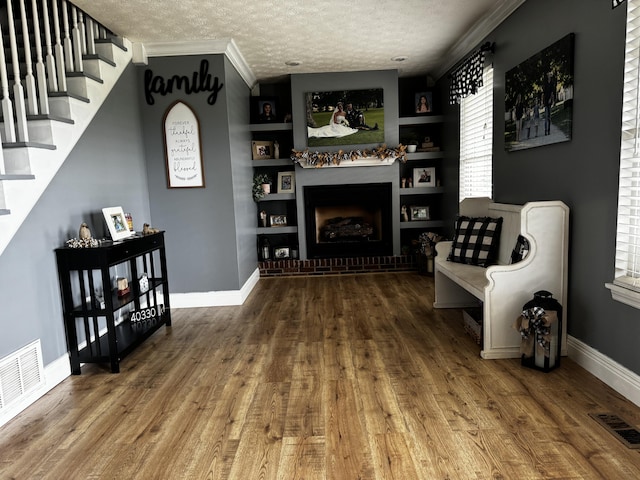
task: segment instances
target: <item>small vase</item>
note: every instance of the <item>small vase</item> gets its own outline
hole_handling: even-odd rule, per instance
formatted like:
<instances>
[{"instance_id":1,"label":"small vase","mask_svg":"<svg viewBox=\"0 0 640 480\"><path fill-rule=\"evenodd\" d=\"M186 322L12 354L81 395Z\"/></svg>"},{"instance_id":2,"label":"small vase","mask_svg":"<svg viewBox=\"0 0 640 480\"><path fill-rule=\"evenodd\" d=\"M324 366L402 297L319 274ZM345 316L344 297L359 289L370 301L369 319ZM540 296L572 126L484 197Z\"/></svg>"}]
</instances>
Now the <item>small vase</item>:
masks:
<instances>
[{"instance_id":1,"label":"small vase","mask_svg":"<svg viewBox=\"0 0 640 480\"><path fill-rule=\"evenodd\" d=\"M410 153L415 153L417 146L418 145L412 144L411 144L407 146L407 152Z\"/></svg>"},{"instance_id":2,"label":"small vase","mask_svg":"<svg viewBox=\"0 0 640 480\"><path fill-rule=\"evenodd\" d=\"M269 184L262 184L262 188L264 193L266 194L270 194L270 189L271 185Z\"/></svg>"}]
</instances>

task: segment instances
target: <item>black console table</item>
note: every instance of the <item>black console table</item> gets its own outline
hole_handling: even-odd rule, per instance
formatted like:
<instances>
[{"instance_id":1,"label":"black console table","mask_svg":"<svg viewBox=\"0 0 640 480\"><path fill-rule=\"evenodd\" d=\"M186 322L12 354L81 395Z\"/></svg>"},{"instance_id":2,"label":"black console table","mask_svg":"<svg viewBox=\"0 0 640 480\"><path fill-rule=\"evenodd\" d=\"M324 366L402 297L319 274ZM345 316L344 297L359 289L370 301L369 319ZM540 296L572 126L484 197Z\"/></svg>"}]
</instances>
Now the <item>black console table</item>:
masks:
<instances>
[{"instance_id":1,"label":"black console table","mask_svg":"<svg viewBox=\"0 0 640 480\"><path fill-rule=\"evenodd\" d=\"M71 370L73 374L81 374L80 363L110 363L112 373L119 373L119 362L129 353L163 325L170 326L171 322L164 236L164 231L149 235L137 235L121 241L105 242L95 248L76 248L64 247L55 250L57 260L67 344L70 355ZM128 278L129 293L117 292L117 277ZM139 280L146 273L147 280Z\"/></svg>"}]
</instances>

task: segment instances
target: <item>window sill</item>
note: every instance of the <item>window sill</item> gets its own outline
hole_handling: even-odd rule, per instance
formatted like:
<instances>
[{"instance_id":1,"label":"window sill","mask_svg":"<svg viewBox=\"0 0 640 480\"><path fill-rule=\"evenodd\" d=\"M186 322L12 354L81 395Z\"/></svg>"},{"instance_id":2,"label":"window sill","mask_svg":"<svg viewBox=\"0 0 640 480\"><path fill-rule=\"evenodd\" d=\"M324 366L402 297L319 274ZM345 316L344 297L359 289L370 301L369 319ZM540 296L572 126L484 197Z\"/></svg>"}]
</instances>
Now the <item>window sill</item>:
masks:
<instances>
[{"instance_id":1,"label":"window sill","mask_svg":"<svg viewBox=\"0 0 640 480\"><path fill-rule=\"evenodd\" d=\"M640 310L640 293L633 290L616 285L612 283L606 283L605 287L611 290L611 293L613 300L620 302L633 307Z\"/></svg>"}]
</instances>

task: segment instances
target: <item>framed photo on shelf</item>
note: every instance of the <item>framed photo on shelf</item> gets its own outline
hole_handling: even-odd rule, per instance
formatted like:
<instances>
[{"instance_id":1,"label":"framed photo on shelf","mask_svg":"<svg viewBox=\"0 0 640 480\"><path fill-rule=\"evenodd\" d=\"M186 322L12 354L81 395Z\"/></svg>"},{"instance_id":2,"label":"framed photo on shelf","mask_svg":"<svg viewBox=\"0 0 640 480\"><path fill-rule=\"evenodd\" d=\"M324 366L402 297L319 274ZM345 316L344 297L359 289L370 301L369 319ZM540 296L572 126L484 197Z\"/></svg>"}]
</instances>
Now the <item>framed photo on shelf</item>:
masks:
<instances>
[{"instance_id":1,"label":"framed photo on shelf","mask_svg":"<svg viewBox=\"0 0 640 480\"><path fill-rule=\"evenodd\" d=\"M416 92L414 96L414 104L413 110L416 114L420 114L431 113L433 110L432 96L432 92L423 91L421 92Z\"/></svg>"},{"instance_id":2,"label":"framed photo on shelf","mask_svg":"<svg viewBox=\"0 0 640 480\"><path fill-rule=\"evenodd\" d=\"M430 213L429 206L410 206L410 221L425 221L430 220Z\"/></svg>"},{"instance_id":3,"label":"framed photo on shelf","mask_svg":"<svg viewBox=\"0 0 640 480\"><path fill-rule=\"evenodd\" d=\"M128 223L123 209L120 205L119 207L106 207L102 209L103 215L113 241L121 240L134 234L129 230Z\"/></svg>"},{"instance_id":4,"label":"framed photo on shelf","mask_svg":"<svg viewBox=\"0 0 640 480\"><path fill-rule=\"evenodd\" d=\"M274 249L274 253L273 255L275 259L287 259L291 257L290 252L290 247L275 247Z\"/></svg>"},{"instance_id":5,"label":"framed photo on shelf","mask_svg":"<svg viewBox=\"0 0 640 480\"><path fill-rule=\"evenodd\" d=\"M273 227L283 227L287 226L287 216L285 215L270 215L270 226Z\"/></svg>"},{"instance_id":6,"label":"framed photo on shelf","mask_svg":"<svg viewBox=\"0 0 640 480\"><path fill-rule=\"evenodd\" d=\"M277 193L295 193L295 171L288 171L286 172L278 172Z\"/></svg>"},{"instance_id":7,"label":"framed photo on shelf","mask_svg":"<svg viewBox=\"0 0 640 480\"><path fill-rule=\"evenodd\" d=\"M259 97L251 97L251 112L250 119L251 123L277 123L279 118L278 105L278 101L277 97L257 96Z\"/></svg>"},{"instance_id":8,"label":"framed photo on shelf","mask_svg":"<svg viewBox=\"0 0 640 480\"><path fill-rule=\"evenodd\" d=\"M413 168L413 188L430 187L436 187L436 171L435 167L422 167L418 168Z\"/></svg>"},{"instance_id":9,"label":"framed photo on shelf","mask_svg":"<svg viewBox=\"0 0 640 480\"><path fill-rule=\"evenodd\" d=\"M273 157L274 149L273 145L273 141L252 141L252 160L270 159L274 158Z\"/></svg>"}]
</instances>

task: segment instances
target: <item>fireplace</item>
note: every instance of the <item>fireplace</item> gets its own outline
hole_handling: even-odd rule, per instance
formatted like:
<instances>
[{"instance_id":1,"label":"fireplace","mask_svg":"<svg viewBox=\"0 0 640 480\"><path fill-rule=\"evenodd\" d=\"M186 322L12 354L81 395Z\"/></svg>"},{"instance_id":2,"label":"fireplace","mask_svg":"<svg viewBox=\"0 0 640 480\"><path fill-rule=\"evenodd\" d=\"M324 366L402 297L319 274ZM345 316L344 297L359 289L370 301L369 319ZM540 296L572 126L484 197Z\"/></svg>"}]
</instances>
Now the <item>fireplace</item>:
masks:
<instances>
[{"instance_id":1,"label":"fireplace","mask_svg":"<svg viewBox=\"0 0 640 480\"><path fill-rule=\"evenodd\" d=\"M392 217L391 213L392 191L391 183L368 183L360 184L304 186L305 224L305 232L308 258L331 258L357 256L371 256L392 255Z\"/></svg>"}]
</instances>

